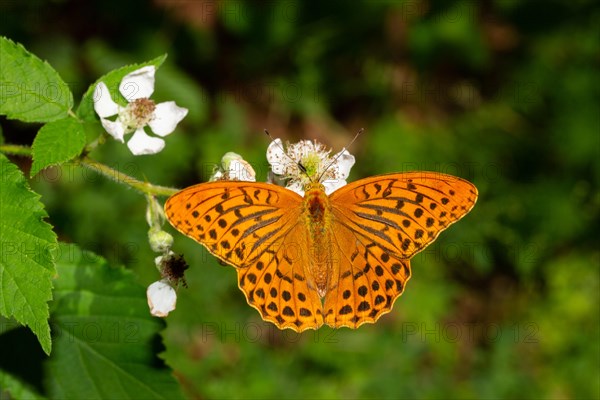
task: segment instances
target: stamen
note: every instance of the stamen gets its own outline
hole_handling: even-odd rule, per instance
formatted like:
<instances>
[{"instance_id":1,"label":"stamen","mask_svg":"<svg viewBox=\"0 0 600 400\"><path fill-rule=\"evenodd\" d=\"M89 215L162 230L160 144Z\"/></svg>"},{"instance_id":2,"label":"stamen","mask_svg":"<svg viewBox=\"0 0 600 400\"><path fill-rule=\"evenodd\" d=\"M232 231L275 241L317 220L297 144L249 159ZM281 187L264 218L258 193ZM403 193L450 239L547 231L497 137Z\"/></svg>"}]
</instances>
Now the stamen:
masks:
<instances>
[{"instance_id":1,"label":"stamen","mask_svg":"<svg viewBox=\"0 0 600 400\"><path fill-rule=\"evenodd\" d=\"M127 105L127 106L119 116L119 118L125 126L127 126L128 130L132 131L145 126L152 120L156 106L155 102L147 98L141 98L133 101Z\"/></svg>"}]
</instances>

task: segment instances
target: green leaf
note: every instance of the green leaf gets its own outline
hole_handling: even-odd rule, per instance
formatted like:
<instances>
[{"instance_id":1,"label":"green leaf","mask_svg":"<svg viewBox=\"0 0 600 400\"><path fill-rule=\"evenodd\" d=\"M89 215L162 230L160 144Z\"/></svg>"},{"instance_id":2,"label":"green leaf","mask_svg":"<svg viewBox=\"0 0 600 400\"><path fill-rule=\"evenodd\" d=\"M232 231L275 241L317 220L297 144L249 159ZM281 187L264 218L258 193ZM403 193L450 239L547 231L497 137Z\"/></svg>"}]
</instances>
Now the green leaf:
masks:
<instances>
[{"instance_id":1,"label":"green leaf","mask_svg":"<svg viewBox=\"0 0 600 400\"><path fill-rule=\"evenodd\" d=\"M57 266L59 277L55 282L55 300L52 304L52 320L55 347L52 356L45 365L48 394L52 398L117 398L121 399L138 398L182 398L179 386L171 373L156 356L154 347L158 333L164 326L163 321L150 316L144 288L137 284L132 273L122 268L110 268L105 260L91 253L82 251L74 245L60 245Z\"/></svg>"},{"instance_id":2,"label":"green leaf","mask_svg":"<svg viewBox=\"0 0 600 400\"><path fill-rule=\"evenodd\" d=\"M32 177L41 170L51 165L63 163L72 159L80 154L85 146L86 140L85 131L82 123L70 117L60 120L48 123L41 128L34 140L32 147L33 162L30 173Z\"/></svg>"},{"instance_id":3,"label":"green leaf","mask_svg":"<svg viewBox=\"0 0 600 400\"><path fill-rule=\"evenodd\" d=\"M95 82L91 85L83 96L80 104L77 110L78 117L85 121L92 121L96 120L96 115L93 107L94 103L93 94L97 84L102 81L107 85L112 99L117 103L126 107L127 102L120 93L118 88L121 81L124 76L134 71L143 67L153 65L158 69L168 56L165 54L144 63L130 65L114 70L102 76Z\"/></svg>"},{"instance_id":4,"label":"green leaf","mask_svg":"<svg viewBox=\"0 0 600 400\"><path fill-rule=\"evenodd\" d=\"M48 322L49 313L47 303L52 297L52 277L55 272L51 251L56 249L57 241L51 226L43 220L47 215L37 193L30 190L21 171L4 156L0 153L0 315L11 317L30 328L37 337L44 351L48 355L51 349L50 328Z\"/></svg>"},{"instance_id":5,"label":"green leaf","mask_svg":"<svg viewBox=\"0 0 600 400\"><path fill-rule=\"evenodd\" d=\"M27 122L48 122L64 118L73 106L73 96L68 86L48 63L41 60L22 46L4 37L0 37L0 115L5 115L11 119L17 119Z\"/></svg>"},{"instance_id":6,"label":"green leaf","mask_svg":"<svg viewBox=\"0 0 600 400\"><path fill-rule=\"evenodd\" d=\"M4 371L0 370L0 399L22 399L26 400L31 399L43 399L43 397L27 384L16 377Z\"/></svg>"}]
</instances>

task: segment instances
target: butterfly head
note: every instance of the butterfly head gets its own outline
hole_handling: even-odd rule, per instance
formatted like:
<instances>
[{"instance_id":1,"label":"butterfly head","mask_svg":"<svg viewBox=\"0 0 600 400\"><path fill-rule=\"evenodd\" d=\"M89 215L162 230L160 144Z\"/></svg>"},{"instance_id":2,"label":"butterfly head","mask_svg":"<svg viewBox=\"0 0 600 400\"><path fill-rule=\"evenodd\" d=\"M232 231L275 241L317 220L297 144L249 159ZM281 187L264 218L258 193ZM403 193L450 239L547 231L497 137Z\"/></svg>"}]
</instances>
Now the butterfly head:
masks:
<instances>
[{"instance_id":1,"label":"butterfly head","mask_svg":"<svg viewBox=\"0 0 600 400\"><path fill-rule=\"evenodd\" d=\"M308 183L304 185L305 194L312 190L323 191L324 189L323 185L319 181L314 179L315 174L313 171L311 174L310 170L303 165L302 162L298 162L298 168L302 174L304 174L308 180Z\"/></svg>"}]
</instances>

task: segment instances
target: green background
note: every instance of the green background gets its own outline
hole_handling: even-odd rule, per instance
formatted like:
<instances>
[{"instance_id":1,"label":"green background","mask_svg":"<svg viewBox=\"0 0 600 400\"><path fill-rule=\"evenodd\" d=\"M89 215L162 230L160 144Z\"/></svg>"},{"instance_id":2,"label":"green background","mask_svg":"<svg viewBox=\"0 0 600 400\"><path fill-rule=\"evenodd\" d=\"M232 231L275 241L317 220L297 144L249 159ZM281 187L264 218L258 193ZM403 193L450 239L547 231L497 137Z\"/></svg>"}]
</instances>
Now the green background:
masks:
<instances>
[{"instance_id":1,"label":"green background","mask_svg":"<svg viewBox=\"0 0 600 400\"><path fill-rule=\"evenodd\" d=\"M600 112L600 7L593 1L332 1L327 3L292 1L92 1L60 1L0 2L0 32L52 64L79 98L100 75L120 66L170 54L157 74L156 101L173 100L191 111L158 156L133 157L124 145L111 140L90 155L121 171L156 184L183 187L205 180L226 151L238 152L254 165L259 181L267 178L265 128L283 140L316 139L339 151L361 127L366 131L350 149L357 159L350 180L393 171L428 170L449 173L471 180L479 189L480 198L472 212L413 260L413 278L390 314L355 331L323 329L297 334L262 322L237 288L235 270L220 266L201 246L167 228L176 236L174 249L188 259L187 288L179 291L177 310L167 318L164 356L189 398L600 398L599 242ZM147 237L144 197L91 172L67 165L42 171L30 181L42 197L60 240L74 243L133 270L144 286L158 279ZM37 128L1 118L0 128L7 143L31 144ZM30 159L11 157L24 171L30 168ZM41 376L32 373L31 384L41 389Z\"/></svg>"}]
</instances>

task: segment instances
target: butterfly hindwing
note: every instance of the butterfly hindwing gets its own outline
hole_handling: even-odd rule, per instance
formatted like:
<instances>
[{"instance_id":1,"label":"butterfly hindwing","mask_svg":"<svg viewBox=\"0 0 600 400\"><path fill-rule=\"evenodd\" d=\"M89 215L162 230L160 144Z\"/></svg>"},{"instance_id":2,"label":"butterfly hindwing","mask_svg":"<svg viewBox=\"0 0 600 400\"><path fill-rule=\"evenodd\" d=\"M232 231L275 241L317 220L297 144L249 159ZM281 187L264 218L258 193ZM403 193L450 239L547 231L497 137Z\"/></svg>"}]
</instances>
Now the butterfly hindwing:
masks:
<instances>
[{"instance_id":1,"label":"butterfly hindwing","mask_svg":"<svg viewBox=\"0 0 600 400\"><path fill-rule=\"evenodd\" d=\"M332 279L325 298L324 309L325 323L333 327L346 326L352 328L357 328L364 323L373 323L382 315L390 311L394 302L402 293L411 273L409 259L401 259L385 250L357 232L349 228L343 216L337 216L334 225L334 243L340 250L339 269Z\"/></svg>"},{"instance_id":2,"label":"butterfly hindwing","mask_svg":"<svg viewBox=\"0 0 600 400\"><path fill-rule=\"evenodd\" d=\"M281 235L273 239L255 262L248 268L238 268L238 281L240 289L245 293L249 304L258 310L264 320L274 322L280 329L289 328L300 332L308 329L316 329L323 324L322 305L311 278L305 268L311 261L307 252L303 250L306 246L306 229L304 225L296 223L288 231L285 236Z\"/></svg>"}]
</instances>

